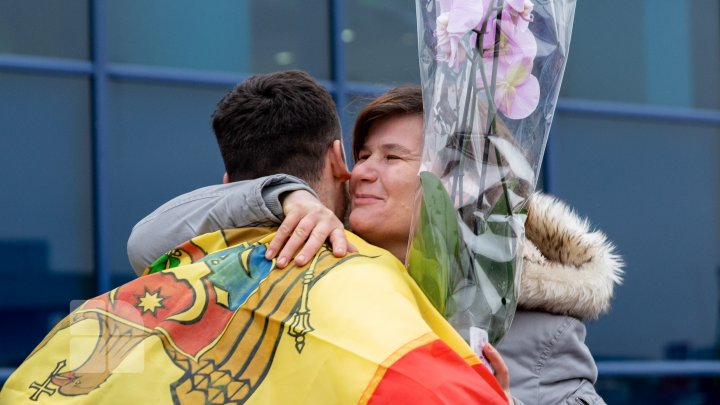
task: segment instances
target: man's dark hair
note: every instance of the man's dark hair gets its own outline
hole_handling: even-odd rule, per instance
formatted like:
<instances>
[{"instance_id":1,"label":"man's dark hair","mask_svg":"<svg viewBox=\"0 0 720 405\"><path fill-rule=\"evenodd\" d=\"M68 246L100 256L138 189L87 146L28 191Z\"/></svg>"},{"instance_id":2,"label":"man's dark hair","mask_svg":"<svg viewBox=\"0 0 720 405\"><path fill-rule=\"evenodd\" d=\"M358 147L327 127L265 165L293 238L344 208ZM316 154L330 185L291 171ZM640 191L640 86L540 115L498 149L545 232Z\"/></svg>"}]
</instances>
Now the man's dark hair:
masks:
<instances>
[{"instance_id":1,"label":"man's dark hair","mask_svg":"<svg viewBox=\"0 0 720 405\"><path fill-rule=\"evenodd\" d=\"M365 140L372 125L392 117L408 115L423 115L423 101L421 88L416 85L405 85L393 88L373 100L360 111L356 119L353 134L352 151L354 160L356 161L360 150L365 143Z\"/></svg>"},{"instance_id":2,"label":"man's dark hair","mask_svg":"<svg viewBox=\"0 0 720 405\"><path fill-rule=\"evenodd\" d=\"M301 71L287 71L268 74L255 75L237 85L219 102L212 118L212 124L227 172L231 181L250 179L280 173L291 174L311 183L320 180L324 163L324 157L333 141L340 138L341 131L335 105L329 92L309 75Z\"/></svg>"}]
</instances>

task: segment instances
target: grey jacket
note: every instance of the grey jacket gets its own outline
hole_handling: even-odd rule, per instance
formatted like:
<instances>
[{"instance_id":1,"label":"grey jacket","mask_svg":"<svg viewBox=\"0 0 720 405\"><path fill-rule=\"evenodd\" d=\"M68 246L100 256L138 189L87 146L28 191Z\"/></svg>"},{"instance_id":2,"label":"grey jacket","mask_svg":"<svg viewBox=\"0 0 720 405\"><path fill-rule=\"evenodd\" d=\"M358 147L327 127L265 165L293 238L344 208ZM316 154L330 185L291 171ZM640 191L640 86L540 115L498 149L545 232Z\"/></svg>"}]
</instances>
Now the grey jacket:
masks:
<instances>
[{"instance_id":1,"label":"grey jacket","mask_svg":"<svg viewBox=\"0 0 720 405\"><path fill-rule=\"evenodd\" d=\"M593 389L598 373L593 358L584 342L586 330L582 320L593 319L608 310L614 285L620 281L622 263L602 233L590 231L587 222L579 219L567 206L550 197L536 194L530 203L526 231L529 242L525 246L518 311L510 329L498 347L510 371L512 393L517 403L534 404L605 404ZM165 252L194 236L226 227L268 225L278 225L282 219L282 208L277 197L283 192L298 189L312 190L303 182L294 177L281 175L260 179L203 188L173 199L139 222L133 229L128 242L128 255L135 271L139 273Z\"/></svg>"},{"instance_id":2,"label":"grey jacket","mask_svg":"<svg viewBox=\"0 0 720 405\"><path fill-rule=\"evenodd\" d=\"M549 196L536 194L530 202L526 230L527 240L524 253L518 309L509 331L497 347L509 367L512 394L528 404L605 404L593 387L597 377L597 368L585 340L586 330L583 321L594 319L609 309L614 287L621 282L622 261L614 252L614 248L600 231L591 232L587 220L582 220L564 204Z\"/></svg>"}]
</instances>

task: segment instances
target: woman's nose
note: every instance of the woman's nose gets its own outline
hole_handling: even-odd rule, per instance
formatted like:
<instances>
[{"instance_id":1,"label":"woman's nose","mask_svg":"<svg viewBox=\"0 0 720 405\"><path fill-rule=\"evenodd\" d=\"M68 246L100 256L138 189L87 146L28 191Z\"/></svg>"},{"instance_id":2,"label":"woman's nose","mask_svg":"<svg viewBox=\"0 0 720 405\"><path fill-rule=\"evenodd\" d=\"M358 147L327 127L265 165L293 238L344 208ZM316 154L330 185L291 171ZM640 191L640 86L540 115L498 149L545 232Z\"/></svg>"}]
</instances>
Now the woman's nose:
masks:
<instances>
[{"instance_id":1,"label":"woman's nose","mask_svg":"<svg viewBox=\"0 0 720 405\"><path fill-rule=\"evenodd\" d=\"M362 161L355 164L351 173L351 179L353 180L374 181L377 177L377 169L371 159L367 159Z\"/></svg>"}]
</instances>

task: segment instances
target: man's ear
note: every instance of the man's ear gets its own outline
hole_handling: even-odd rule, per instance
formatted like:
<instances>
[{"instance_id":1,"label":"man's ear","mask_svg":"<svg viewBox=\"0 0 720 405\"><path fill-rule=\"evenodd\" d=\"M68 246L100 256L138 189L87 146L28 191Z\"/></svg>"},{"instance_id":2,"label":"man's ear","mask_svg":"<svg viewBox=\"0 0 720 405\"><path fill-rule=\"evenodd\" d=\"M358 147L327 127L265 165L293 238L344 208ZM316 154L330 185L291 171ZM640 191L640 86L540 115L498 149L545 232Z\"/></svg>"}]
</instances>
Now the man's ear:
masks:
<instances>
[{"instance_id":1,"label":"man's ear","mask_svg":"<svg viewBox=\"0 0 720 405\"><path fill-rule=\"evenodd\" d=\"M334 140L331 149L329 150L330 156L330 163L333 175L333 177L337 179L342 181L346 181L350 179L350 173L347 167L344 157L343 148L341 140Z\"/></svg>"},{"instance_id":2,"label":"man's ear","mask_svg":"<svg viewBox=\"0 0 720 405\"><path fill-rule=\"evenodd\" d=\"M225 172L223 176L223 184L228 184L230 181L229 176L227 172Z\"/></svg>"}]
</instances>

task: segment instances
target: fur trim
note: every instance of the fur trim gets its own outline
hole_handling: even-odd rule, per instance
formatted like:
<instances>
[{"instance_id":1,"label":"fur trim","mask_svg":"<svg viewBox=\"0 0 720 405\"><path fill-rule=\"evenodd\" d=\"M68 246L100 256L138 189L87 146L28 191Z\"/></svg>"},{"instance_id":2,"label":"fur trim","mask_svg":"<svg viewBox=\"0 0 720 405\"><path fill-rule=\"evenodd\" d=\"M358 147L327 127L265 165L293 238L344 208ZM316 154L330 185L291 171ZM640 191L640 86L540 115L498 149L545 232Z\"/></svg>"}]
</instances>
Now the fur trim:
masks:
<instances>
[{"instance_id":1,"label":"fur trim","mask_svg":"<svg viewBox=\"0 0 720 405\"><path fill-rule=\"evenodd\" d=\"M535 193L529 202L528 215L525 226L526 240L524 249L520 293L518 304L519 308L573 316L583 320L596 318L601 314L609 310L614 285L622 282L623 262L620 256L616 254L614 246L601 231L591 231L587 220L579 218L575 212L564 203L550 196Z\"/></svg>"}]
</instances>

